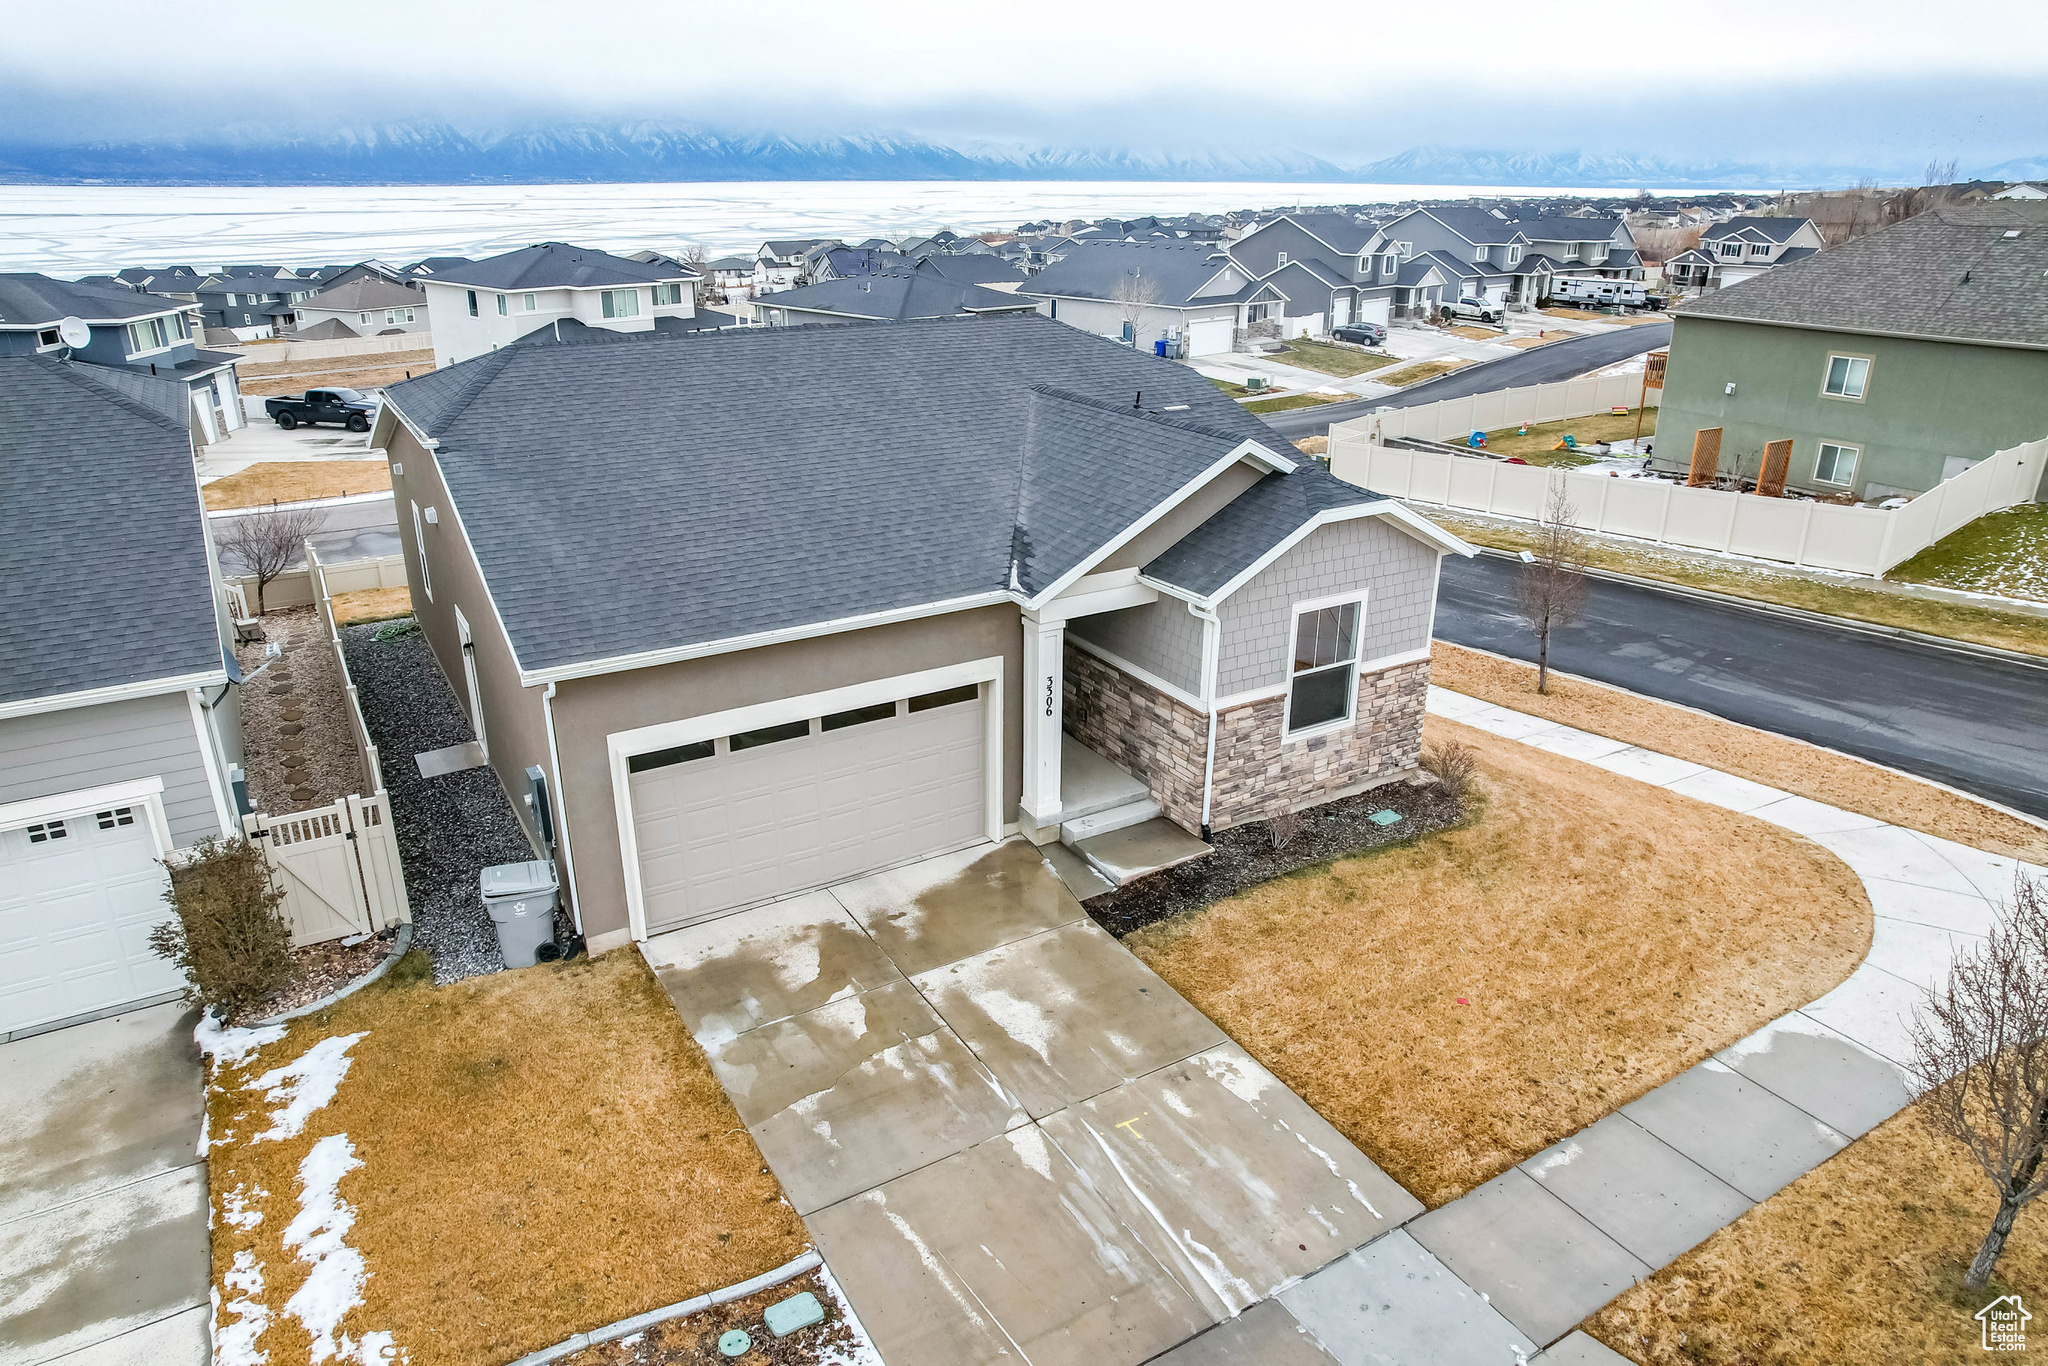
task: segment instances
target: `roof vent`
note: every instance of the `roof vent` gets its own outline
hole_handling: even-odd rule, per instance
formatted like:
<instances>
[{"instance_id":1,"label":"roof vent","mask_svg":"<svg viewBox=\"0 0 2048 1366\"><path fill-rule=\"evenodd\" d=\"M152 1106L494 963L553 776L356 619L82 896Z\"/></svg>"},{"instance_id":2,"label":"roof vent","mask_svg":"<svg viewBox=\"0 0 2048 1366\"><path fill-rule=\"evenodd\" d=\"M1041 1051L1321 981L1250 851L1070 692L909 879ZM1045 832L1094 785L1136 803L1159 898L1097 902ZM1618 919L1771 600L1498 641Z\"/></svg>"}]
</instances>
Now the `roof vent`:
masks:
<instances>
[{"instance_id":1,"label":"roof vent","mask_svg":"<svg viewBox=\"0 0 2048 1366\"><path fill-rule=\"evenodd\" d=\"M2011 240L2019 238L2022 234L2020 229L2008 229L2002 234L2003 240Z\"/></svg>"}]
</instances>

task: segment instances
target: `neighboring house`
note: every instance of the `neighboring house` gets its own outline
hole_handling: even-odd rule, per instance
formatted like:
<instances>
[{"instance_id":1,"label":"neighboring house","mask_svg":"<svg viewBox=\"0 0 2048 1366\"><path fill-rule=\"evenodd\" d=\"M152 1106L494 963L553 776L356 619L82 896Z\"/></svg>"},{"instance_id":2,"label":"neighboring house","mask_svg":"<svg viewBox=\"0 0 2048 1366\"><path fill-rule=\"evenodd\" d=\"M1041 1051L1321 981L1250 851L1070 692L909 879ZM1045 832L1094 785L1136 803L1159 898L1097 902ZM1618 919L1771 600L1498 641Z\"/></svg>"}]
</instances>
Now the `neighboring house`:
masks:
<instances>
[{"instance_id":1,"label":"neighboring house","mask_svg":"<svg viewBox=\"0 0 2048 1366\"><path fill-rule=\"evenodd\" d=\"M1390 319L1401 259L1383 246L1385 239L1376 225L1338 213L1296 213L1283 214L1252 227L1228 247L1229 256L1256 279L1268 280L1281 273L1275 282L1287 298L1283 316L1317 320L1304 330L1321 333L1332 327L1361 321L1385 325Z\"/></svg>"},{"instance_id":2,"label":"neighboring house","mask_svg":"<svg viewBox=\"0 0 2048 1366\"><path fill-rule=\"evenodd\" d=\"M227 644L231 637L185 424L102 383L96 367L39 356L0 356L0 462L7 470L7 496L0 500L0 538L10 562L36 571L0 574L0 795L0 926L4 926L8 965L0 980L0 1036L44 1030L178 997L187 985L181 972L150 950L148 932L169 917L162 860L202 839L238 833L228 773L241 759L241 737ZM145 382L123 374L116 381L131 388Z\"/></svg>"},{"instance_id":3,"label":"neighboring house","mask_svg":"<svg viewBox=\"0 0 2048 1366\"><path fill-rule=\"evenodd\" d=\"M422 259L402 269L401 274L408 280L420 280L433 277L442 271L454 267L472 264L472 259L458 256L437 256Z\"/></svg>"},{"instance_id":4,"label":"neighboring house","mask_svg":"<svg viewBox=\"0 0 2048 1366\"><path fill-rule=\"evenodd\" d=\"M598 346L517 346L392 387L371 443L388 451L416 613L500 780L523 798L531 767L546 781L564 892L593 951L917 858L1023 833L1043 844L1062 835L1066 746L1091 747L1143 780L1169 818L1194 833L1301 809L1416 772L1440 555L1468 549L1395 501L1337 481L1191 370L1032 316L842 328L753 329Z\"/></svg>"},{"instance_id":5,"label":"neighboring house","mask_svg":"<svg viewBox=\"0 0 2048 1366\"><path fill-rule=\"evenodd\" d=\"M404 268L373 259L344 266L329 266L313 272L311 276L322 290L333 289L363 279L379 279L392 283L403 284L411 278Z\"/></svg>"},{"instance_id":6,"label":"neighboring house","mask_svg":"<svg viewBox=\"0 0 2048 1366\"><path fill-rule=\"evenodd\" d=\"M923 268L846 277L758 297L751 302L752 320L756 325L775 327L806 324L917 320L1005 313L1036 313L1038 302L1009 293L955 282Z\"/></svg>"},{"instance_id":7,"label":"neighboring house","mask_svg":"<svg viewBox=\"0 0 2048 1366\"><path fill-rule=\"evenodd\" d=\"M658 320L692 318L696 276L686 270L638 262L590 248L549 242L446 268L419 280L432 320L436 367L444 367L495 349L559 320L626 332L654 330Z\"/></svg>"},{"instance_id":8,"label":"neighboring house","mask_svg":"<svg viewBox=\"0 0 2048 1366\"><path fill-rule=\"evenodd\" d=\"M1990 197L2000 200L2010 200L2031 201L2048 200L2048 182L2020 182L2003 189Z\"/></svg>"},{"instance_id":9,"label":"neighboring house","mask_svg":"<svg viewBox=\"0 0 2048 1366\"><path fill-rule=\"evenodd\" d=\"M1018 294L1043 301L1042 312L1074 327L1152 350L1154 341L1178 339L1186 356L1199 356L1232 351L1238 331L1254 323L1277 322L1288 300L1277 288L1259 283L1223 250L1209 243L1138 243L1118 241L1090 241L1074 247L1020 287Z\"/></svg>"},{"instance_id":10,"label":"neighboring house","mask_svg":"<svg viewBox=\"0 0 2048 1366\"><path fill-rule=\"evenodd\" d=\"M749 280L752 294L757 297L765 293L793 288L802 283L809 253L815 248L839 245L835 239L794 239L767 241L757 250Z\"/></svg>"},{"instance_id":11,"label":"neighboring house","mask_svg":"<svg viewBox=\"0 0 2048 1366\"><path fill-rule=\"evenodd\" d=\"M196 302L196 288L206 277L205 273L188 266L172 266L158 269L130 268L117 272L115 278L123 285L161 295Z\"/></svg>"},{"instance_id":12,"label":"neighboring house","mask_svg":"<svg viewBox=\"0 0 2048 1366\"><path fill-rule=\"evenodd\" d=\"M204 328L232 333L237 341L250 341L282 336L296 327L298 305L318 292L319 286L311 280L284 279L271 275L222 275L212 276L195 287L194 296L199 306Z\"/></svg>"},{"instance_id":13,"label":"neighboring house","mask_svg":"<svg viewBox=\"0 0 2048 1366\"><path fill-rule=\"evenodd\" d=\"M36 274L0 274L0 355L37 354L71 359L95 367L172 381L184 387L200 443L218 442L246 424L235 369L240 355L206 350L198 346L196 309L192 303L137 291L67 282ZM62 336L64 320L77 319L87 327L89 340L83 347L68 347Z\"/></svg>"},{"instance_id":14,"label":"neighboring house","mask_svg":"<svg viewBox=\"0 0 2048 1366\"><path fill-rule=\"evenodd\" d=\"M1986 201L1937 208L1677 309L1655 447L1657 467L1684 470L1698 429L1720 427L1723 466L1742 456L1752 477L1765 442L1793 439L1789 485L1808 492L1873 498L1919 493L2000 450L2048 435L2048 310L2043 304L2048 268L2048 202Z\"/></svg>"},{"instance_id":15,"label":"neighboring house","mask_svg":"<svg viewBox=\"0 0 2048 1366\"><path fill-rule=\"evenodd\" d=\"M1027 272L998 252L991 251L930 256L916 266L920 272L934 273L953 283L977 285L991 290L1015 292L1028 279Z\"/></svg>"},{"instance_id":16,"label":"neighboring house","mask_svg":"<svg viewBox=\"0 0 2048 1366\"><path fill-rule=\"evenodd\" d=\"M728 256L710 260L704 268L704 277L714 298L731 302L745 299L751 295L756 262L755 258L743 256Z\"/></svg>"},{"instance_id":17,"label":"neighboring house","mask_svg":"<svg viewBox=\"0 0 2048 1366\"><path fill-rule=\"evenodd\" d=\"M1705 231L1698 246L1673 256L1665 268L1666 278L1676 287L1705 290L1723 288L1755 278L1773 267L1802 261L1823 249L1824 241L1812 221L1806 218L1745 216L1730 219Z\"/></svg>"},{"instance_id":18,"label":"neighboring house","mask_svg":"<svg viewBox=\"0 0 2048 1366\"><path fill-rule=\"evenodd\" d=\"M348 335L373 336L429 331L429 307L423 289L393 282L372 273L326 289L297 305L297 336L306 337L310 328L333 322L350 329ZM335 335L331 329L322 335Z\"/></svg>"},{"instance_id":19,"label":"neighboring house","mask_svg":"<svg viewBox=\"0 0 2048 1366\"><path fill-rule=\"evenodd\" d=\"M810 283L896 271L908 271L915 268L915 263L892 249L831 247L811 263L808 273Z\"/></svg>"},{"instance_id":20,"label":"neighboring house","mask_svg":"<svg viewBox=\"0 0 2048 1366\"><path fill-rule=\"evenodd\" d=\"M1625 221L1620 216L1571 214L1512 218L1499 209L1474 206L1441 206L1412 210L1381 225L1382 240L1405 264L1393 298L1395 317L1417 317L1459 297L1481 298L1494 307L1527 311L1549 296L1554 280L1567 277L1642 279L1642 263Z\"/></svg>"}]
</instances>

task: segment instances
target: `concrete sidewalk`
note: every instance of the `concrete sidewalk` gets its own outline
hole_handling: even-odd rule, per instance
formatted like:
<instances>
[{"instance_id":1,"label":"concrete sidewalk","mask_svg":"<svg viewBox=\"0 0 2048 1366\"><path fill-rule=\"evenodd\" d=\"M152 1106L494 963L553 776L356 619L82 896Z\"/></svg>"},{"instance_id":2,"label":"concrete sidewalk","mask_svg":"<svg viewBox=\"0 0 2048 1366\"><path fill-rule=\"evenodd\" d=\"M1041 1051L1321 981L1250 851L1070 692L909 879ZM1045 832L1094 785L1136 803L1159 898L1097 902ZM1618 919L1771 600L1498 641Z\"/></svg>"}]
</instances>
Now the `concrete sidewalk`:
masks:
<instances>
[{"instance_id":1,"label":"concrete sidewalk","mask_svg":"<svg viewBox=\"0 0 2048 1366\"><path fill-rule=\"evenodd\" d=\"M165 1004L0 1045L0 1203L0 1366L32 1366L61 1360L65 1366L198 1366L211 1358L208 1306L210 1268L206 1168L196 1149L203 1119L203 1082L192 1030L196 1012L180 1004Z\"/></svg>"}]
</instances>

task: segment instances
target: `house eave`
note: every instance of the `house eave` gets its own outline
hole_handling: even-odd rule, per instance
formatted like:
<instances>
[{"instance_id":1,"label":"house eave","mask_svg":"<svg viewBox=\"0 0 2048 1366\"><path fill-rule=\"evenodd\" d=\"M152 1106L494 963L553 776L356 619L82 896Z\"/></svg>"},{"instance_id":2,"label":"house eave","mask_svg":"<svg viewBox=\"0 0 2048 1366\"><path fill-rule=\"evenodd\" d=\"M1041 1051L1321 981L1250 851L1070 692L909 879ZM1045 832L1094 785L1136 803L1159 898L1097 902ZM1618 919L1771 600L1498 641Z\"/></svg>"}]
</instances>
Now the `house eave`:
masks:
<instances>
[{"instance_id":1,"label":"house eave","mask_svg":"<svg viewBox=\"0 0 2048 1366\"><path fill-rule=\"evenodd\" d=\"M1693 313L1679 309L1672 314L1673 320L1735 323L1801 330L1959 345L2048 352L2048 342L2026 342L1868 328L1832 324L1788 321L1721 314Z\"/></svg>"},{"instance_id":2,"label":"house eave","mask_svg":"<svg viewBox=\"0 0 2048 1366\"><path fill-rule=\"evenodd\" d=\"M0 720L167 694L187 692L194 688L216 686L228 683L228 678L224 667L204 671L0 703Z\"/></svg>"}]
</instances>

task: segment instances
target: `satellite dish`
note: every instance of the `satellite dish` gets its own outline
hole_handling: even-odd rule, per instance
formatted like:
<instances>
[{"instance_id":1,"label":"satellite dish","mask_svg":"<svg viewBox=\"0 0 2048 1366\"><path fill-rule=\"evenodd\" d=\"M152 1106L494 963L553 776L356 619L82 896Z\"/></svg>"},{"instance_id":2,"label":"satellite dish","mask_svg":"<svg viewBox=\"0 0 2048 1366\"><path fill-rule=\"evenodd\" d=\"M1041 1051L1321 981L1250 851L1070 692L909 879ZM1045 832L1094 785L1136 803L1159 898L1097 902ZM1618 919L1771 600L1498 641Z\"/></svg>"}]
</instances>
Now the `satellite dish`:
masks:
<instances>
[{"instance_id":1,"label":"satellite dish","mask_svg":"<svg viewBox=\"0 0 2048 1366\"><path fill-rule=\"evenodd\" d=\"M89 344L91 337L90 330L83 320L75 316L68 316L60 320L58 327L59 338L63 345L75 349L82 348Z\"/></svg>"}]
</instances>

